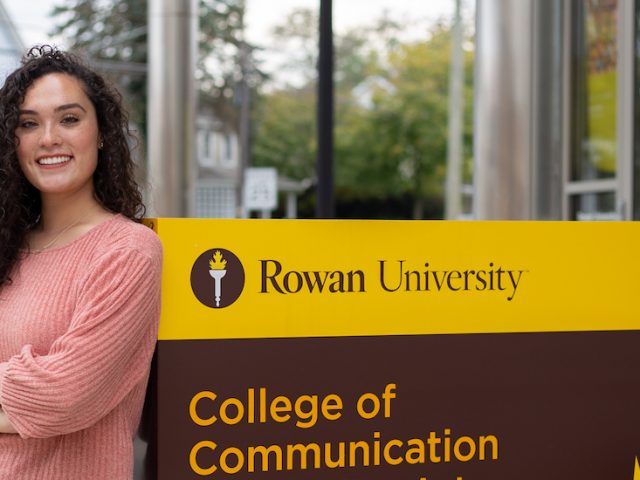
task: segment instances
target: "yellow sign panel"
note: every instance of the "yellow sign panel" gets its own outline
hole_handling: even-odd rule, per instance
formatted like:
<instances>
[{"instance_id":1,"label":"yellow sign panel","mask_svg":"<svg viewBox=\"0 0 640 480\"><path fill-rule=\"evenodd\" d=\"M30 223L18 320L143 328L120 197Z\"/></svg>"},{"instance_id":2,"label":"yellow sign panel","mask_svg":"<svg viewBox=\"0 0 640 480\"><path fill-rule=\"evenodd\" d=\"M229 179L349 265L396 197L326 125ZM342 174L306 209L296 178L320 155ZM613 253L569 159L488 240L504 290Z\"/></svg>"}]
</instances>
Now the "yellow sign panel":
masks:
<instances>
[{"instance_id":1,"label":"yellow sign panel","mask_svg":"<svg viewBox=\"0 0 640 480\"><path fill-rule=\"evenodd\" d=\"M636 223L498 222L332 221L225 220L158 219L151 220L165 247L163 306L159 340L346 336L623 330L639 330L636 275L640 268L640 257L634 253L640 242L640 225Z\"/></svg>"}]
</instances>

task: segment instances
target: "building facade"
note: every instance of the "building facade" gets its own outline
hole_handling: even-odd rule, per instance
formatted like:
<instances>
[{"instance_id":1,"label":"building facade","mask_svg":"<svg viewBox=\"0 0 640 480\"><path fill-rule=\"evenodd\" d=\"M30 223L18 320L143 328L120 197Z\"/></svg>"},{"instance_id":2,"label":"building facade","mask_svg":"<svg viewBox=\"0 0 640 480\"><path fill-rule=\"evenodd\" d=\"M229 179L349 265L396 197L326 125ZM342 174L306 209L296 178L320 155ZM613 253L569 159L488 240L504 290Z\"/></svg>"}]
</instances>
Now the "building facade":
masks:
<instances>
[{"instance_id":1,"label":"building facade","mask_svg":"<svg viewBox=\"0 0 640 480\"><path fill-rule=\"evenodd\" d=\"M485 219L630 220L640 218L639 141L637 133L640 81L638 76L640 3L634 0L477 0L474 131L474 218Z\"/></svg>"},{"instance_id":2,"label":"building facade","mask_svg":"<svg viewBox=\"0 0 640 480\"><path fill-rule=\"evenodd\" d=\"M201 107L198 112L196 124L196 152L197 162L195 169L193 208L192 216L198 218L235 218L238 214L238 186L240 182L240 149L237 132L230 122L224 122L217 116L213 110Z\"/></svg>"}]
</instances>

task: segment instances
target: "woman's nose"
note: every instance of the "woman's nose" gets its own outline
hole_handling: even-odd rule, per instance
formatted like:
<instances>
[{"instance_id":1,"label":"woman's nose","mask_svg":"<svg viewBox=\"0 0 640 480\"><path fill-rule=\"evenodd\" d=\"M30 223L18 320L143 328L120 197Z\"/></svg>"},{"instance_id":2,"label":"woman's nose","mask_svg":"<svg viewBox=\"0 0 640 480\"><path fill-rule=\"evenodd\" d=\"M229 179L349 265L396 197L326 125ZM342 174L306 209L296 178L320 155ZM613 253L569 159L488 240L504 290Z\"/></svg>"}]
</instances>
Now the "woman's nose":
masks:
<instances>
[{"instance_id":1,"label":"woman's nose","mask_svg":"<svg viewBox=\"0 0 640 480\"><path fill-rule=\"evenodd\" d=\"M58 131L55 125L44 124L42 134L40 138L40 142L42 146L51 146L60 144L61 139Z\"/></svg>"}]
</instances>

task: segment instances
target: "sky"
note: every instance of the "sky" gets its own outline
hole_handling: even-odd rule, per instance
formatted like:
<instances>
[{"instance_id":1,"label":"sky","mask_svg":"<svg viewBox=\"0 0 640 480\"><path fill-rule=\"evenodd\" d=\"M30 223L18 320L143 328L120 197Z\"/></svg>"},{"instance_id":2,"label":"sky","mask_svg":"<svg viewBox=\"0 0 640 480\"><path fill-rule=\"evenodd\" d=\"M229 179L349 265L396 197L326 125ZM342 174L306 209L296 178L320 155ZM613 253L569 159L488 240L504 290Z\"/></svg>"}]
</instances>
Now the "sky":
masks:
<instances>
[{"instance_id":1,"label":"sky","mask_svg":"<svg viewBox=\"0 0 640 480\"><path fill-rule=\"evenodd\" d=\"M334 29L338 32L346 28L364 24L378 17L386 9L392 13L394 18L410 20L425 18L434 19L452 17L454 0L333 0ZM48 16L54 5L64 3L65 0L2 0L6 7L23 39L26 47L38 43L52 43L52 38L47 34L53 29L53 22ZM247 24L249 40L258 43L266 42L271 29L283 20L292 9L301 7L318 8L319 0L247 0ZM60 44L54 38L53 43Z\"/></svg>"},{"instance_id":2,"label":"sky","mask_svg":"<svg viewBox=\"0 0 640 480\"><path fill-rule=\"evenodd\" d=\"M51 0L2 0L6 8L26 47L38 43L46 43L52 41L48 34L52 26L52 21L48 18L48 14L53 7L54 2Z\"/></svg>"}]
</instances>

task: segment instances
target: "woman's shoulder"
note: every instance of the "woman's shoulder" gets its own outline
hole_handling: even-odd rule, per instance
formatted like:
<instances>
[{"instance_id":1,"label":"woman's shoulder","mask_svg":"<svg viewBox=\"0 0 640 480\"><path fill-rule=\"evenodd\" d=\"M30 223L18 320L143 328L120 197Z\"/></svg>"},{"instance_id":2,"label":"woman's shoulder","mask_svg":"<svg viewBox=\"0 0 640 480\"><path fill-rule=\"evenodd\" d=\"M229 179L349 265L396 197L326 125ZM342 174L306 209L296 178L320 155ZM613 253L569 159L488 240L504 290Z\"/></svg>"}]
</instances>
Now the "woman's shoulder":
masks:
<instances>
[{"instance_id":1,"label":"woman's shoulder","mask_svg":"<svg viewBox=\"0 0 640 480\"><path fill-rule=\"evenodd\" d=\"M149 227L142 223L137 223L122 215L118 214L95 228L93 239L99 251L106 252L122 251L123 250L136 252L154 259L159 259L162 255L162 246L159 238L155 232Z\"/></svg>"}]
</instances>

